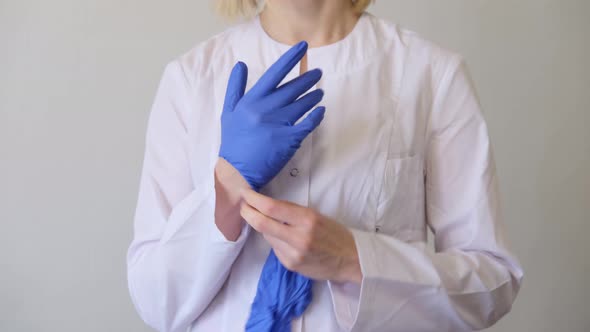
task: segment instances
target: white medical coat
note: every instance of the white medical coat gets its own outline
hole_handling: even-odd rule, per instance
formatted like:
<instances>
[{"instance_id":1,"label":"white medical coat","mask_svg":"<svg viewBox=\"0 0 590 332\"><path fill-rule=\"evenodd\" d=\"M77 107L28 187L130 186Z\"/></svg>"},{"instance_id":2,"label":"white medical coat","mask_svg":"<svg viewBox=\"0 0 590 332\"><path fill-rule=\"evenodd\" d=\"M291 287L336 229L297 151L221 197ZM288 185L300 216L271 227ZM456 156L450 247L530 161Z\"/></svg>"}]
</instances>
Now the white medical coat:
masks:
<instances>
[{"instance_id":1,"label":"white medical coat","mask_svg":"<svg viewBox=\"0 0 590 332\"><path fill-rule=\"evenodd\" d=\"M308 50L308 68L322 68L323 77L317 86L326 92L322 103L327 109L323 123L309 136L281 172L261 192L267 195L312 208L350 228L356 241L363 275L362 285L317 280L313 287L313 300L303 316L293 322L292 331L346 331L455 332L481 329L494 323L511 309L523 276L520 265L506 247L498 187L498 178L486 125L463 58L395 24L364 14L349 35L339 42ZM167 64L151 112L147 132L145 156L135 217L134 238L128 253L128 281L133 302L144 322L161 331L243 331L260 273L270 249L263 237L245 224L236 242L226 240L214 223L215 194L213 173L220 145L220 115L230 70L239 59L249 66L248 89L289 46L270 39L256 17L208 40ZM435 233L435 252L426 248L427 226ZM299 68L295 68L287 79L298 76Z\"/></svg>"}]
</instances>

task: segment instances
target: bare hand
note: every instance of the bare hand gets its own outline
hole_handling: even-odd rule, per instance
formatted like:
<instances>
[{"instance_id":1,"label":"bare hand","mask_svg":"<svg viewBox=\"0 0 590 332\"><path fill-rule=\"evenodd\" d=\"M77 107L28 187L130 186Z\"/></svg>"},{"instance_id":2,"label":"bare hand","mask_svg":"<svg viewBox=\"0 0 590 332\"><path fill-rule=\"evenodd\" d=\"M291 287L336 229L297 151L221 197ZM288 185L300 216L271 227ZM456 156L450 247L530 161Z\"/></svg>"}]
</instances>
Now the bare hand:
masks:
<instances>
[{"instance_id":1,"label":"bare hand","mask_svg":"<svg viewBox=\"0 0 590 332\"><path fill-rule=\"evenodd\" d=\"M317 280L330 280L340 282L347 281L361 283L362 275L355 243L352 233L344 226L335 221L324 216L312 209L289 202L277 200L258 193L250 189L246 189L241 193L244 200L241 206L240 213L247 223L264 236L274 250L277 257L286 268Z\"/></svg>"}]
</instances>

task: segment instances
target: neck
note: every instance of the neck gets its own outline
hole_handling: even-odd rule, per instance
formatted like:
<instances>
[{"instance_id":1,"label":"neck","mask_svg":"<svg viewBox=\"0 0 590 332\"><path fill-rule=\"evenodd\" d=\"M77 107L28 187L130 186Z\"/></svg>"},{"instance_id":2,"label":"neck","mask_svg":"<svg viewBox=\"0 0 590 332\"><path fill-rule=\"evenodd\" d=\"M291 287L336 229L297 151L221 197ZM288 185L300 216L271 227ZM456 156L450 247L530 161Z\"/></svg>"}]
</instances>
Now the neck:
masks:
<instances>
[{"instance_id":1,"label":"neck","mask_svg":"<svg viewBox=\"0 0 590 332\"><path fill-rule=\"evenodd\" d=\"M360 16L354 9L352 1L334 0L275 0L267 2L259 17L262 26L269 36L278 42L291 45L303 40L307 41L310 47L318 47L334 43L342 39L352 31Z\"/></svg>"}]
</instances>

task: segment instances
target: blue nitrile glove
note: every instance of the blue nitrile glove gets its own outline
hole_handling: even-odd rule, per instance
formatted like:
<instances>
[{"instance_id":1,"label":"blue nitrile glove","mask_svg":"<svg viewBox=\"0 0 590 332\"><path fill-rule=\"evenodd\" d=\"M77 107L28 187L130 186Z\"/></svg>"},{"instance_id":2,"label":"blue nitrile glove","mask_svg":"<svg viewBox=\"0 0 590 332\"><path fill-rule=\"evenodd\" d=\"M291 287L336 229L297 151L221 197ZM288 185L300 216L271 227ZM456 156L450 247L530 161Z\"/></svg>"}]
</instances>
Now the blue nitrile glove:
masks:
<instances>
[{"instance_id":1,"label":"blue nitrile glove","mask_svg":"<svg viewBox=\"0 0 590 332\"><path fill-rule=\"evenodd\" d=\"M291 332L291 320L302 315L312 299L312 280L303 275L287 270L280 262L272 249L263 268L258 284L256 295L251 307L250 315L245 328L245 332Z\"/></svg>"},{"instance_id":2,"label":"blue nitrile glove","mask_svg":"<svg viewBox=\"0 0 590 332\"><path fill-rule=\"evenodd\" d=\"M244 95L247 78L247 66L239 61L233 68L228 84L221 120L221 144L219 156L227 160L246 180L254 190L259 190L278 174L295 153L306 136L316 128L323 119L325 108L318 107L299 123L294 125L296 121L300 118L323 98L323 91L318 89L298 98L319 81L322 74L319 69L311 70L277 88L280 83L306 53L308 43L302 42L293 47L282 56L267 70L253 87Z\"/></svg>"}]
</instances>

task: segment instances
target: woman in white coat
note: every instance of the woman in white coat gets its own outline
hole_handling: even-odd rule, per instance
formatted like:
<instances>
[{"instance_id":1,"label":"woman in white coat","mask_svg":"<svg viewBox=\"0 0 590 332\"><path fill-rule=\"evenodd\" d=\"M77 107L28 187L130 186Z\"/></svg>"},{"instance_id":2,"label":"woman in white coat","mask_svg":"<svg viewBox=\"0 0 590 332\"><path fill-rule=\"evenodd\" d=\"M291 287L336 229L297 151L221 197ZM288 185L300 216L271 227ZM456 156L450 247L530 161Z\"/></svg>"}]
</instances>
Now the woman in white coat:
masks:
<instances>
[{"instance_id":1,"label":"woman in white coat","mask_svg":"<svg viewBox=\"0 0 590 332\"><path fill-rule=\"evenodd\" d=\"M445 49L404 28L364 12L370 0L267 0L255 14L257 0L222 0L221 6L227 15L253 14L249 19L204 42L170 62L165 69L149 119L145 155L135 219L134 238L128 253L128 278L131 297L142 320L159 331L242 331L248 325L248 331L471 331L489 327L509 311L519 289L523 275L521 267L506 247L495 164L486 125L465 62L460 55ZM302 303L297 313L283 314L277 301ZM268 312L270 324L255 325L255 310ZM291 297L300 280L306 285L302 302ZM435 252L426 247L427 227L434 232ZM284 285L276 272L282 269L297 283ZM261 280L263 269L271 269L269 254L280 262Z\"/></svg>"}]
</instances>

